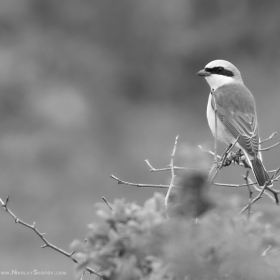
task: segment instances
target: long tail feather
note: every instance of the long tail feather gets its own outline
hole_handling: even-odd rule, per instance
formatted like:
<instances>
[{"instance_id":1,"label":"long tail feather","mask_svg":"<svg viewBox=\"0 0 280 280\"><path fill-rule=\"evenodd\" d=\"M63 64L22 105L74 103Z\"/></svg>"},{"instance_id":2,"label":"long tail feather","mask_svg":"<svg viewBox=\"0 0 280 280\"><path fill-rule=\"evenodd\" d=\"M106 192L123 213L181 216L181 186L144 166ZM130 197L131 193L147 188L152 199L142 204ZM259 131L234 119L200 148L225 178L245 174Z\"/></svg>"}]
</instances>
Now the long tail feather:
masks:
<instances>
[{"instance_id":1,"label":"long tail feather","mask_svg":"<svg viewBox=\"0 0 280 280\"><path fill-rule=\"evenodd\" d=\"M256 157L255 159L251 160L252 165L252 169L257 181L259 185L260 186L264 186L266 182L270 180L270 178L267 172L264 167L263 163L262 162L259 158ZM268 184L268 186L271 186L272 184L271 180Z\"/></svg>"}]
</instances>

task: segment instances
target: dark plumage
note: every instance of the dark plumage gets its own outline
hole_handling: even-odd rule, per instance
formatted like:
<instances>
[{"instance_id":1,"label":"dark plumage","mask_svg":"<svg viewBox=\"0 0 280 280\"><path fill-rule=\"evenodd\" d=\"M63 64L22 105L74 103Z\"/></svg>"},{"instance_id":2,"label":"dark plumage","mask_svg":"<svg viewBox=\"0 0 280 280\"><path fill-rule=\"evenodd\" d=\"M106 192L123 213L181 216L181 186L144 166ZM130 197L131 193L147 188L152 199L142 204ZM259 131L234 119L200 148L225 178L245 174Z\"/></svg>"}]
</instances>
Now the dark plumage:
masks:
<instances>
[{"instance_id":1,"label":"dark plumage","mask_svg":"<svg viewBox=\"0 0 280 280\"><path fill-rule=\"evenodd\" d=\"M225 75L223 76L233 77L234 75L232 71L228 70L223 67L215 67L211 68L205 68L205 72L206 71L212 74Z\"/></svg>"}]
</instances>

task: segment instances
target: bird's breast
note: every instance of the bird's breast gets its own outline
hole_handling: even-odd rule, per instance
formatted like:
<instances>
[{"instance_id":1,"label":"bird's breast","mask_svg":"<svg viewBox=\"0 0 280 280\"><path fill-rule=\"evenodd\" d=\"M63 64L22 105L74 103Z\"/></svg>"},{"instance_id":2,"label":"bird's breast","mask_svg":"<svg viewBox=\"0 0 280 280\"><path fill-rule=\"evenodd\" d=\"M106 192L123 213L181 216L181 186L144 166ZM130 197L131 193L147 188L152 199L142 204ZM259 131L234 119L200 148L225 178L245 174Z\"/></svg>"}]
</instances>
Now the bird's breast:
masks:
<instances>
[{"instance_id":1,"label":"bird's breast","mask_svg":"<svg viewBox=\"0 0 280 280\"><path fill-rule=\"evenodd\" d=\"M233 143L235 140L231 133L228 131L220 119L217 116L217 139L222 142L228 145L231 143ZM206 112L208 123L213 135L214 135L215 138L215 112L212 106L212 101L211 103L212 97L213 99L211 92L209 95L207 107L207 112Z\"/></svg>"}]
</instances>

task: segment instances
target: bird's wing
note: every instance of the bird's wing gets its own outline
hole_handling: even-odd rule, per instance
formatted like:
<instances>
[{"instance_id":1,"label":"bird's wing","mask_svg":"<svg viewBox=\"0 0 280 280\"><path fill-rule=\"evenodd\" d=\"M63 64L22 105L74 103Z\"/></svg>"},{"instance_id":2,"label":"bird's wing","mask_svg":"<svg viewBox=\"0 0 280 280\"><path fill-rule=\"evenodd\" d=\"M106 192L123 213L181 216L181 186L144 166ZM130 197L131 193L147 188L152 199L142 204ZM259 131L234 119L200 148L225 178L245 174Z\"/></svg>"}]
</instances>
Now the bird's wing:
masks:
<instances>
[{"instance_id":1,"label":"bird's wing","mask_svg":"<svg viewBox=\"0 0 280 280\"><path fill-rule=\"evenodd\" d=\"M259 140L257 120L254 99L252 95L249 91L245 86L240 87L239 85L232 88L222 87L216 90L214 96L216 101L217 107L218 117L235 138L239 137L238 142L245 151L251 156L255 157L258 152L259 146ZM214 98L212 98L212 106L214 109Z\"/></svg>"}]
</instances>

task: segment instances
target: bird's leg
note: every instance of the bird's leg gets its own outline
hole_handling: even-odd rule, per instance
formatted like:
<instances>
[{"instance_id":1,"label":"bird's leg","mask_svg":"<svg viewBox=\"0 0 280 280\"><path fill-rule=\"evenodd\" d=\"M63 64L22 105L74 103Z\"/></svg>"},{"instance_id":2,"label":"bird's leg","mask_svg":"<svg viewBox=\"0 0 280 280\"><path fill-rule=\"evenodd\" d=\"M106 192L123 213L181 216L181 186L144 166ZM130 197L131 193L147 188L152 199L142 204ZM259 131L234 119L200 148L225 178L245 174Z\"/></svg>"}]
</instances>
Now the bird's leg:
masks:
<instances>
[{"instance_id":1,"label":"bird's leg","mask_svg":"<svg viewBox=\"0 0 280 280\"><path fill-rule=\"evenodd\" d=\"M236 154L232 152L230 152L225 160L224 165L226 167L230 165L232 165L230 164L235 162L235 160Z\"/></svg>"},{"instance_id":2,"label":"bird's leg","mask_svg":"<svg viewBox=\"0 0 280 280\"><path fill-rule=\"evenodd\" d=\"M218 173L224 165L228 155L231 151L231 149L235 146L239 139L239 135L233 144L230 144L221 157L221 158L220 162L216 163L216 164L214 163L211 168L209 172L208 181L208 182L212 183Z\"/></svg>"},{"instance_id":3,"label":"bird's leg","mask_svg":"<svg viewBox=\"0 0 280 280\"><path fill-rule=\"evenodd\" d=\"M236 155L234 159L234 161L238 164L242 163L243 164L245 168L247 168L251 169L251 167L247 160L246 156L245 155L240 148L236 153Z\"/></svg>"},{"instance_id":4,"label":"bird's leg","mask_svg":"<svg viewBox=\"0 0 280 280\"><path fill-rule=\"evenodd\" d=\"M221 162L223 166L226 162L228 158L228 156L233 145L232 144L228 144L230 145L225 149L225 151L222 156L221 158Z\"/></svg>"},{"instance_id":5,"label":"bird's leg","mask_svg":"<svg viewBox=\"0 0 280 280\"><path fill-rule=\"evenodd\" d=\"M219 161L217 165L221 167L225 166L229 166L231 163L230 157L227 156L231 153L230 151L232 147L232 144L230 144L225 150L221 157L220 163Z\"/></svg>"},{"instance_id":6,"label":"bird's leg","mask_svg":"<svg viewBox=\"0 0 280 280\"><path fill-rule=\"evenodd\" d=\"M240 164L241 160L242 161L241 157L242 158L243 155L244 157L244 154L240 148L239 150L237 150L235 154L232 155L232 161L235 163Z\"/></svg>"},{"instance_id":7,"label":"bird's leg","mask_svg":"<svg viewBox=\"0 0 280 280\"><path fill-rule=\"evenodd\" d=\"M247 160L244 153L243 153L241 149L240 149L235 152L230 152L225 160L224 165L224 166L228 166L232 163L236 163L240 166L242 162L242 165L246 168L252 169L251 168L251 167L247 161Z\"/></svg>"}]
</instances>

